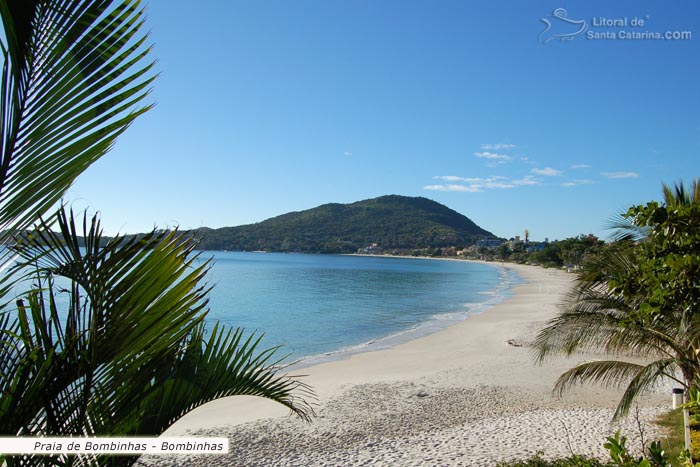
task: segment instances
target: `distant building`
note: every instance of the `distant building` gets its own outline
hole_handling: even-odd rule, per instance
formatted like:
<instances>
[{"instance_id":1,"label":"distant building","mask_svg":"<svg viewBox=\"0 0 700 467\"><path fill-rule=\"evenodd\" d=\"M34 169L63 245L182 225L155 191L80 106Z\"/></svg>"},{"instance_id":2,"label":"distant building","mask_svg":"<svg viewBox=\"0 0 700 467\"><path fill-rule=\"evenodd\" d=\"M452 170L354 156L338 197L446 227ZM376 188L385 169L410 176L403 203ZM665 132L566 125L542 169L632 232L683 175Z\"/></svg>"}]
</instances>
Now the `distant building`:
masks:
<instances>
[{"instance_id":1,"label":"distant building","mask_svg":"<svg viewBox=\"0 0 700 467\"><path fill-rule=\"evenodd\" d=\"M358 253L361 254L365 254L376 255L383 254L383 249L380 247L375 243L374 243L366 247L358 249Z\"/></svg>"},{"instance_id":2,"label":"distant building","mask_svg":"<svg viewBox=\"0 0 700 467\"><path fill-rule=\"evenodd\" d=\"M503 243L503 240L495 238L491 238L489 239L481 239L477 241L475 246L478 248L483 248L481 247L490 248L495 248L499 246Z\"/></svg>"},{"instance_id":3,"label":"distant building","mask_svg":"<svg viewBox=\"0 0 700 467\"><path fill-rule=\"evenodd\" d=\"M509 246L511 250L515 249L516 245L523 243L521 240L520 236L514 236L516 237L512 238L508 241L508 246Z\"/></svg>"},{"instance_id":4,"label":"distant building","mask_svg":"<svg viewBox=\"0 0 700 467\"><path fill-rule=\"evenodd\" d=\"M452 257L457 256L458 253L456 248L454 247L450 247L446 248L442 248L442 256L447 257Z\"/></svg>"},{"instance_id":5,"label":"distant building","mask_svg":"<svg viewBox=\"0 0 700 467\"><path fill-rule=\"evenodd\" d=\"M546 242L532 242L527 246L526 250L529 254L535 251L543 251L546 246Z\"/></svg>"}]
</instances>

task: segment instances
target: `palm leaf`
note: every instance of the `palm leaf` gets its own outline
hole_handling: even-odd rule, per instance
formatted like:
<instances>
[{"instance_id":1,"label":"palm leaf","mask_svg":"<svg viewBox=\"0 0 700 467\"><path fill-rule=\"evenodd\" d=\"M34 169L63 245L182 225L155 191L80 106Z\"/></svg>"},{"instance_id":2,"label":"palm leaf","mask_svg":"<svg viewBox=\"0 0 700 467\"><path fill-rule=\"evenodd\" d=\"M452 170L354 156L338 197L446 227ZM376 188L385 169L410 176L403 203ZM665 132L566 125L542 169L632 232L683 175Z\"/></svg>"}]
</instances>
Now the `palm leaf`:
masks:
<instances>
[{"instance_id":1,"label":"palm leaf","mask_svg":"<svg viewBox=\"0 0 700 467\"><path fill-rule=\"evenodd\" d=\"M137 1L90 0L78 2L55 0L25 0L21 2L8 2L4 0L0 2L0 12L5 36L1 44L3 60L0 87L0 100L2 107L0 114L0 231L10 232L27 228L56 203L79 174L108 151L122 132L140 115L151 107L141 105L155 76L150 71L154 62L148 62L148 48L144 47L145 36L141 31L143 14Z\"/></svg>"},{"instance_id":2,"label":"palm leaf","mask_svg":"<svg viewBox=\"0 0 700 467\"><path fill-rule=\"evenodd\" d=\"M648 276L649 258L654 258L653 244L647 238L651 231L643 226L644 222L631 217L634 212L632 208L629 213L617 217L613 228L617 229L614 243L607 245L595 256L589 258L564 304L561 312L538 333L533 350L535 359L541 363L552 355L570 355L580 352L603 352L617 358L636 357L637 361L608 360L583 363L562 374L555 385L555 391L561 393L574 384L588 382L625 389L615 413L615 419L625 415L637 397L663 379L671 379L687 387L700 370L700 363L695 351L700 322L693 310L664 309L662 313L650 317L643 313L643 307L653 300L654 286L633 278ZM666 204L694 202L696 189L690 194L681 187L674 192L665 187Z\"/></svg>"},{"instance_id":3,"label":"palm leaf","mask_svg":"<svg viewBox=\"0 0 700 467\"><path fill-rule=\"evenodd\" d=\"M67 278L79 287L72 295L82 294L90 307L90 316L81 316L76 312L72 320L85 322L92 320L100 333L93 336L94 344L104 353L99 356L99 361L109 361L131 353L131 348L140 348L145 346L166 347L189 333L192 327L202 320L206 311L208 286L201 285L210 264L206 260L195 266L198 256L192 254L195 244L178 232L153 232L142 237L127 239L117 236L111 239L103 247L101 226L96 216L88 223L84 217L81 232L77 227L73 213L62 210L56 215L57 233L48 228L52 221L42 222L32 235L20 240L14 251L20 256L16 268L19 272L35 265L41 274L48 274ZM88 248L83 252L79 240L82 236ZM168 317L167 322L161 322L164 316Z\"/></svg>"},{"instance_id":4,"label":"palm leaf","mask_svg":"<svg viewBox=\"0 0 700 467\"><path fill-rule=\"evenodd\" d=\"M18 264L2 277L30 279L35 286L18 300L14 310L0 313L0 433L8 435L79 435L102 434L144 434L145 427L156 434L188 409L222 395L251 394L278 400L304 419L314 412L304 398L311 395L307 386L287 376L277 376L275 349L258 352L259 337L243 338L243 332L216 327L207 339L202 322L207 310L207 287L203 280L210 264L193 254L194 242L178 232L153 232L141 237L118 237L104 243L98 219L83 219L81 232L72 213L63 211L45 221L40 218L54 206L79 174L109 150L119 135L139 116L151 107L142 103L154 78L138 0L40 0L0 1L0 16L2 20L0 95L0 243L18 238L18 244L7 251L18 256ZM55 465L129 465L133 458L89 458L82 459L52 458ZM68 310L58 310L54 277L62 277L70 281ZM10 465L43 465L48 459L13 459L0 457ZM155 402L178 404L153 412ZM5 300L9 285L0 281L0 296ZM28 236L25 231L38 221L38 227ZM8 259L8 252L1 252L0 263Z\"/></svg>"},{"instance_id":5,"label":"palm leaf","mask_svg":"<svg viewBox=\"0 0 700 467\"><path fill-rule=\"evenodd\" d=\"M648 235L648 229L644 227L636 225L633 220L622 214L618 214L611 217L608 222L608 229L612 230L611 240L616 242L621 241L637 242L645 239Z\"/></svg>"},{"instance_id":6,"label":"palm leaf","mask_svg":"<svg viewBox=\"0 0 700 467\"><path fill-rule=\"evenodd\" d=\"M561 375L555 383L554 392L560 396L572 386L586 382L590 382L608 387L619 387L625 384L625 381L629 380L636 376L643 367L643 365L624 361L614 360L601 360L582 363L570 369Z\"/></svg>"},{"instance_id":7,"label":"palm leaf","mask_svg":"<svg viewBox=\"0 0 700 467\"><path fill-rule=\"evenodd\" d=\"M289 408L291 412L309 422L314 412L309 400L313 399L313 394L307 385L292 377L278 374L281 358L276 358L277 348L260 351L259 346L262 336L251 334L246 337L242 329L227 328L216 324L207 338L203 326L199 326L190 336L184 349L170 364L167 371L161 375L163 379L155 383L159 388L144 400L137 413L127 418L138 423L140 432L159 433L189 411L209 401L223 397L238 395L258 396L275 401Z\"/></svg>"},{"instance_id":8,"label":"palm leaf","mask_svg":"<svg viewBox=\"0 0 700 467\"><path fill-rule=\"evenodd\" d=\"M670 378L675 380L674 373L678 363L672 358L656 360L647 364L642 364L625 361L613 360L608 360L585 362L570 369L561 375L555 383L554 392L560 396L572 386L588 382L608 387L619 388L627 386L613 416L613 421L626 416L634 401L641 393L652 388L663 378ZM683 385L682 381L677 381Z\"/></svg>"},{"instance_id":9,"label":"palm leaf","mask_svg":"<svg viewBox=\"0 0 700 467\"><path fill-rule=\"evenodd\" d=\"M0 363L6 370L2 381L9 389L0 396L0 426L3 434L86 435L132 435L159 434L189 410L216 398L243 394L264 397L285 405L295 414L307 420L313 415L313 408L307 400L313 397L309 387L292 377L279 374L277 349L259 350L261 336L245 336L242 330L217 326L207 335L202 320L206 311L208 287L200 285L209 266L207 261L197 263L197 256L192 254L195 244L176 232L156 232L137 238L115 238L103 243L99 220L83 218L80 229L72 212L59 211L55 221L42 222L34 232L19 238L14 250L19 256L18 270L31 268L36 286L18 306L15 325L4 315L8 349L14 349ZM57 310L53 277L70 279L70 303L65 317ZM134 459L124 458L114 462L127 464ZM54 232L47 227L55 223L59 229Z\"/></svg>"},{"instance_id":10,"label":"palm leaf","mask_svg":"<svg viewBox=\"0 0 700 467\"><path fill-rule=\"evenodd\" d=\"M661 380L666 378L671 379L680 385L685 386L685 382L675 377L676 370L678 367L678 362L673 358L666 358L653 361L643 366L631 380L627 386L619 403L613 417L613 421L617 420L627 415L637 397L647 391L654 388Z\"/></svg>"},{"instance_id":11,"label":"palm leaf","mask_svg":"<svg viewBox=\"0 0 700 467\"><path fill-rule=\"evenodd\" d=\"M578 294L576 299L566 304L564 311L548 322L548 325L539 332L535 340L534 351L535 359L540 362L552 355L570 355L576 352L604 352L620 355L644 357L656 356L660 354L671 355L682 355L686 346L686 335L670 322L632 322L622 325L623 321L633 310L628 301L618 295L597 289L591 289Z\"/></svg>"},{"instance_id":12,"label":"palm leaf","mask_svg":"<svg viewBox=\"0 0 700 467\"><path fill-rule=\"evenodd\" d=\"M62 391L71 391L77 380L87 395L91 385L109 378L114 365L128 359L137 367L179 346L179 342L202 320L205 312L207 287L199 285L207 271L208 262L192 268L192 244L178 232L154 233L138 240L125 241L119 238L107 243L103 249L83 253L80 248L73 250L78 234L73 215L58 214L59 232L50 232L44 222L33 236L22 239L14 249L21 259L17 268L37 267L37 281L61 275L72 281L70 306L62 325L56 309L51 282L40 284L28 297L28 307L21 303L17 312L21 351L14 359L15 371L2 376L23 385L9 392L20 414L10 407L0 418L11 424L2 428L4 434L15 434L38 412L46 414L43 429L70 430L69 426L50 428L52 405L66 406L61 411L74 413L72 398L62 396ZM89 227L85 222L83 234L91 244L100 244L101 228L94 217ZM113 388L107 388L105 401L119 395ZM33 372L32 378L12 378L12 374L26 376L27 367ZM140 273L156 278L150 281L139 280ZM45 297L43 288L49 289Z\"/></svg>"},{"instance_id":13,"label":"palm leaf","mask_svg":"<svg viewBox=\"0 0 700 467\"><path fill-rule=\"evenodd\" d=\"M664 200L667 206L672 208L700 203L700 180L695 179L689 188L686 188L682 181L677 184L672 188L666 185L663 185Z\"/></svg>"}]
</instances>

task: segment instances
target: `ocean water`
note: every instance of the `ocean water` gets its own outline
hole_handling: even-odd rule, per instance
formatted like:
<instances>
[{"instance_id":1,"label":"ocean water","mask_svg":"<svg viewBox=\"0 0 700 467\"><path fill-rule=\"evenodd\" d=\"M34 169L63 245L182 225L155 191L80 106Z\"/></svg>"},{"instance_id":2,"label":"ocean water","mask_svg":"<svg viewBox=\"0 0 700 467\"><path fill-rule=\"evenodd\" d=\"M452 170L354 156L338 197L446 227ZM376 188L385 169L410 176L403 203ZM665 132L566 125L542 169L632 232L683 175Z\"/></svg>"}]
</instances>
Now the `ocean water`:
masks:
<instances>
[{"instance_id":1,"label":"ocean water","mask_svg":"<svg viewBox=\"0 0 700 467\"><path fill-rule=\"evenodd\" d=\"M202 252L202 258L213 257L214 263L207 279L215 286L210 295L209 322L216 321L264 334L263 345L267 347L282 345L281 354L289 354L288 360L309 364L340 358L353 353L384 348L442 329L473 314L482 312L509 296L511 287L521 281L515 272L501 266L458 261L439 261L426 259L347 256L231 252Z\"/></svg>"}]
</instances>

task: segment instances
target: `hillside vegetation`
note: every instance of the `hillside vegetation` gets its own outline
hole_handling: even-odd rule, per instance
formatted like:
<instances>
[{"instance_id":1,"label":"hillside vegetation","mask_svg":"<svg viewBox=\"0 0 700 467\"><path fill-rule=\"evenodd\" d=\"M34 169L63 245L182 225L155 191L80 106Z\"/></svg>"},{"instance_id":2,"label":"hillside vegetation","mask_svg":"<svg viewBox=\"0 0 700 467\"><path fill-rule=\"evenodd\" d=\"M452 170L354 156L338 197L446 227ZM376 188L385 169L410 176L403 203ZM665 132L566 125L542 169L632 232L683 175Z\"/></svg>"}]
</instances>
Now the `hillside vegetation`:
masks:
<instances>
[{"instance_id":1,"label":"hillside vegetation","mask_svg":"<svg viewBox=\"0 0 700 467\"><path fill-rule=\"evenodd\" d=\"M254 224L216 229L199 229L195 232L202 238L199 248L206 250L259 250L281 252L326 253L352 253L376 243L383 250L456 246L467 246L481 238L494 237L491 233L481 228L468 218L441 204L423 197L410 197L389 195L348 204L326 204L312 209L289 213Z\"/></svg>"}]
</instances>

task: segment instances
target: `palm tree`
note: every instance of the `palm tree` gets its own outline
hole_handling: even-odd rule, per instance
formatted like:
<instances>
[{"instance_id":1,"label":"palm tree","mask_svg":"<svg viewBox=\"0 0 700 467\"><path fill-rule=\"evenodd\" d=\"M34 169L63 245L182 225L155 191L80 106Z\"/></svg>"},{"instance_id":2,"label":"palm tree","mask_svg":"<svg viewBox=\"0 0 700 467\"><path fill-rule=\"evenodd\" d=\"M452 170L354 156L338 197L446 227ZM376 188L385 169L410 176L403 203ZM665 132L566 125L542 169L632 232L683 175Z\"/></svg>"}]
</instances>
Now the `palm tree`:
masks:
<instances>
[{"instance_id":1,"label":"palm tree","mask_svg":"<svg viewBox=\"0 0 700 467\"><path fill-rule=\"evenodd\" d=\"M700 201L700 180L695 179L692 184L689 190L686 190L685 186L681 183L675 185L673 189L667 186L663 186L664 197L666 205L671 208L675 208L681 206L686 206L697 205Z\"/></svg>"},{"instance_id":2,"label":"palm tree","mask_svg":"<svg viewBox=\"0 0 700 467\"><path fill-rule=\"evenodd\" d=\"M674 381L686 388L697 385L700 372L698 353L700 346L700 312L698 296L700 257L698 253L700 244L700 183L696 180L689 192L680 184L673 189L664 186L665 202L633 207L616 222L616 240L587 262L561 312L538 335L535 342L535 357L540 362L553 355L569 355L582 352L604 352L616 358L588 362L578 365L561 375L555 385L555 391L561 393L574 384L588 381L614 386L626 386L614 416L615 420L627 413L636 397L666 378Z\"/></svg>"},{"instance_id":3,"label":"palm tree","mask_svg":"<svg viewBox=\"0 0 700 467\"><path fill-rule=\"evenodd\" d=\"M3 31L0 89L0 243L11 246L0 250L2 264L16 258L18 265L5 270L0 279L0 435L158 435L182 414L211 399L244 393L277 400L305 420L312 416L309 388L298 380L278 374L276 349L258 350L260 336L245 336L240 329L204 329L208 288L202 281L210 265L193 254L196 244L182 233L155 231L141 237L105 239L97 218L77 220L61 206L55 215L47 216L78 175L110 150L119 135L151 106L143 103L154 79L146 37L141 31L144 16L137 0L26 0L18 1L0 0ZM130 465L134 458L34 458L0 455L0 465ZM22 289L15 299L9 294L13 287Z\"/></svg>"},{"instance_id":4,"label":"palm tree","mask_svg":"<svg viewBox=\"0 0 700 467\"><path fill-rule=\"evenodd\" d=\"M3 58L0 91L0 221L1 241L6 242L14 232L29 227L56 205L76 177L108 151L122 132L151 106L142 104L154 79L148 48L144 47L145 37L140 31L143 21L137 1L116 2L105 0L76 1L44 0L2 1L0 7L4 37L1 45Z\"/></svg>"},{"instance_id":5,"label":"palm tree","mask_svg":"<svg viewBox=\"0 0 700 467\"><path fill-rule=\"evenodd\" d=\"M254 395L276 400L307 421L314 411L303 397L312 397L308 387L296 379L276 375L276 348L257 352L260 336L244 336L240 329L231 330L217 325L208 333L204 330L208 288L200 285L209 265L191 253L196 244L177 232L153 232L142 237L103 239L98 219L83 220L81 232L76 226L74 215L59 211L57 218L58 233L50 230L45 222L11 249L18 254L17 272L35 284L18 303L18 318L10 327L5 316L7 332L0 359L4 383L0 432L8 435L97 436L158 435L191 409L216 398L234 395ZM131 465L135 457L103 459L86 456L74 465ZM68 310L58 309L57 278L69 283L62 288ZM29 465L31 459L25 459L21 465Z\"/></svg>"}]
</instances>

